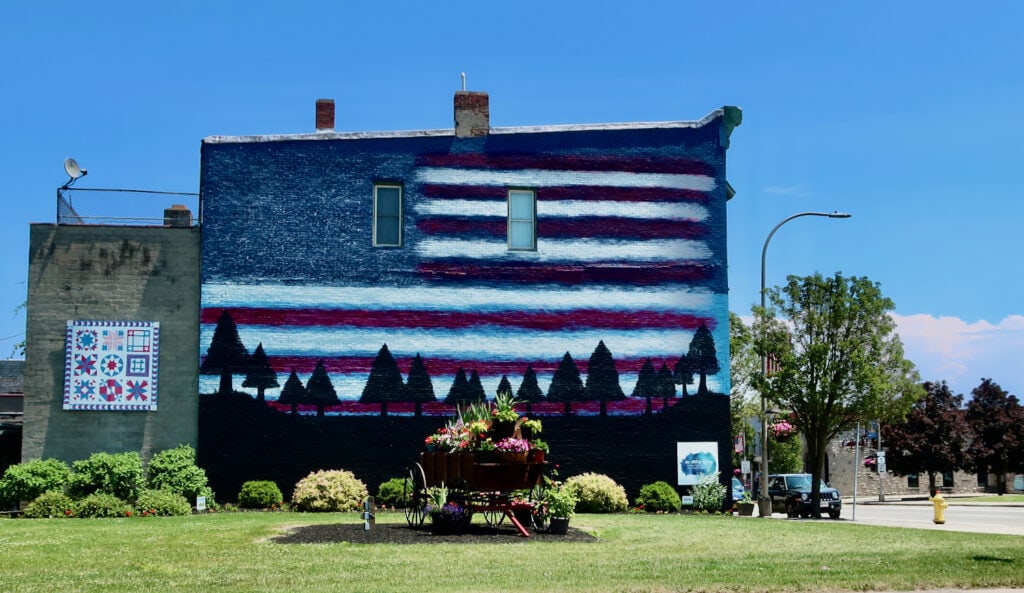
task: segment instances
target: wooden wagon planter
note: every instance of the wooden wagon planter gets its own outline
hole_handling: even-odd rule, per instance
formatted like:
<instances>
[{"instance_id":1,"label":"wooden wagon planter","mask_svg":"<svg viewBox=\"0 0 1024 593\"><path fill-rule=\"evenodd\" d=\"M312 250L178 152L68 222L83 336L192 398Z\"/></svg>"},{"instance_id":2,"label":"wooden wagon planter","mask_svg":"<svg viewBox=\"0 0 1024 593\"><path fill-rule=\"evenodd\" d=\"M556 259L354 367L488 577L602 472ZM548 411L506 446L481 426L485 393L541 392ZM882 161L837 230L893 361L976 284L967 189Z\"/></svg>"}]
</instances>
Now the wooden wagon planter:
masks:
<instances>
[{"instance_id":1,"label":"wooden wagon planter","mask_svg":"<svg viewBox=\"0 0 1024 593\"><path fill-rule=\"evenodd\" d=\"M428 488L444 486L457 493L474 512L482 513L488 525L500 524L507 517L523 537L530 537L529 528L516 515L515 510L531 510L538 497L545 461L516 460L512 461L491 458L486 461L476 452L444 452L428 451L420 454L419 461L411 465L409 479L410 490L406 516L409 526L418 527L422 525L426 517L424 509L429 500ZM516 496L527 492L525 501ZM544 525L534 525L542 529Z\"/></svg>"}]
</instances>

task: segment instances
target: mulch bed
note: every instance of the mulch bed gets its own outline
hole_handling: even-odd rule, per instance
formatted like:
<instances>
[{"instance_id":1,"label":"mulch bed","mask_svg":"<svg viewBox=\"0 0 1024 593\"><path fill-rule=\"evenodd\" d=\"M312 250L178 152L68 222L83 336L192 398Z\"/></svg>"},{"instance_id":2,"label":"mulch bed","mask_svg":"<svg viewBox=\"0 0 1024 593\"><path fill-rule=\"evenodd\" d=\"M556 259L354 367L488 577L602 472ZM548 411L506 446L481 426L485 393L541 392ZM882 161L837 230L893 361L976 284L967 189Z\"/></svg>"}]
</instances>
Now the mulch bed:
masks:
<instances>
[{"instance_id":1,"label":"mulch bed","mask_svg":"<svg viewBox=\"0 0 1024 593\"><path fill-rule=\"evenodd\" d=\"M531 532L531 537L525 539L509 524L492 527L485 524L472 524L464 534L433 534L426 524L423 528L415 529L404 523L399 524L389 523L376 525L368 532L362 523L346 523L303 526L291 529L288 533L271 539L276 543L290 544L297 543L313 544L327 543L406 544L457 543L461 544L545 542L578 543L583 542L597 542L597 538L584 531L570 527L568 534L564 535Z\"/></svg>"}]
</instances>

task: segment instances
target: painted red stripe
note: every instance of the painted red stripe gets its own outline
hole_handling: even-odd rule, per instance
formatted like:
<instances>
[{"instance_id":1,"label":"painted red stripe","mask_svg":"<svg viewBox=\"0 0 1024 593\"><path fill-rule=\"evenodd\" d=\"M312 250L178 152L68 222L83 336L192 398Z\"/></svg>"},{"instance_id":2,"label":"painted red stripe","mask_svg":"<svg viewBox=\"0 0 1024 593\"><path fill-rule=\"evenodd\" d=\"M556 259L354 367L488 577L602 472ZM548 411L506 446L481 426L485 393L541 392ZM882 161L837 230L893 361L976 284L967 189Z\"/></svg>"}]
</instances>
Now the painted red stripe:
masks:
<instances>
[{"instance_id":1,"label":"painted red stripe","mask_svg":"<svg viewBox=\"0 0 1024 593\"><path fill-rule=\"evenodd\" d=\"M427 167L450 167L483 168L507 170L528 169L578 171L609 171L620 172L684 174L715 176L715 169L707 163L693 159L660 157L652 158L636 156L630 157L611 155L554 155L520 154L440 153L423 155L417 159L417 165Z\"/></svg>"},{"instance_id":2,"label":"painted red stripe","mask_svg":"<svg viewBox=\"0 0 1024 593\"><path fill-rule=\"evenodd\" d=\"M537 221L537 238L608 238L631 239L693 239L707 236L708 226L698 222L682 220L651 220L615 217L587 217L559 218L539 217ZM416 227L427 235L457 235L461 237L505 237L507 233L507 220L502 217L480 217L466 218L444 217L427 217L416 220Z\"/></svg>"},{"instance_id":3,"label":"painted red stripe","mask_svg":"<svg viewBox=\"0 0 1024 593\"><path fill-rule=\"evenodd\" d=\"M521 360L509 361L473 361L443 358L429 358L425 356L423 360L425 368L432 378L455 375L460 367L468 374L475 370L482 376L496 376L507 375L517 389L528 364L539 374L553 374L561 362L561 358L532 361ZM345 357L275 356L268 352L271 367L279 374L288 374L292 369L301 374L312 373L318 362L322 361L328 373L339 374L369 373L375 357ZM638 373L647 358L616 358L616 369L621 373ZM652 363L657 371L664 363L671 370L679 359L675 357L652 358ZM395 357L404 378L407 378L413 357ZM589 353L574 358L581 373L586 375ZM435 391L447 390L451 385L434 383Z\"/></svg>"},{"instance_id":4,"label":"painted red stripe","mask_svg":"<svg viewBox=\"0 0 1024 593\"><path fill-rule=\"evenodd\" d=\"M434 328L457 329L484 326L495 326L550 331L587 328L603 328L611 330L673 327L694 330L704 323L713 328L714 318L689 314L663 311L619 311L588 308L565 311L508 311L495 313L462 311L304 309L230 308L229 313L237 325L262 326L338 327L342 326L380 328ZM220 308L204 308L201 313L202 323L214 325L224 310Z\"/></svg>"},{"instance_id":5,"label":"painted red stripe","mask_svg":"<svg viewBox=\"0 0 1024 593\"><path fill-rule=\"evenodd\" d=\"M476 282L499 281L536 284L541 283L577 284L598 283L616 283L645 286L678 282L698 282L712 279L715 271L714 265L696 263L684 264L661 264L615 265L605 264L583 265L527 265L483 266L463 261L423 262L417 266L417 272L426 279L435 280Z\"/></svg>"},{"instance_id":6,"label":"painted red stripe","mask_svg":"<svg viewBox=\"0 0 1024 593\"><path fill-rule=\"evenodd\" d=\"M695 190L664 188L641 188L605 186L551 186L537 189L537 200L600 200L630 202L658 202L707 201L708 193ZM446 184L422 184L419 189L424 196L432 198L491 200L506 200L508 188L503 186L458 185Z\"/></svg>"}]
</instances>

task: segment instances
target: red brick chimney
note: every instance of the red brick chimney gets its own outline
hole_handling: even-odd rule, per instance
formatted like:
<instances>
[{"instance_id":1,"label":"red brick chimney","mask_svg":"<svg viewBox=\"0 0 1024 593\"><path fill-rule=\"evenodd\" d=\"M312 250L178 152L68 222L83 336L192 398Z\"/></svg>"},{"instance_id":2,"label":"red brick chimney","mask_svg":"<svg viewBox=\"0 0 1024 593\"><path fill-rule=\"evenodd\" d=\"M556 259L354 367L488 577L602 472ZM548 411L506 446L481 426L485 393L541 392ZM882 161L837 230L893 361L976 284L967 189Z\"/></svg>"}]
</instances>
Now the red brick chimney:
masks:
<instances>
[{"instance_id":1,"label":"red brick chimney","mask_svg":"<svg viewBox=\"0 0 1024 593\"><path fill-rule=\"evenodd\" d=\"M486 136L489 132L489 98L486 92L457 91L454 98L454 109L455 131L457 137L475 137Z\"/></svg>"},{"instance_id":2,"label":"red brick chimney","mask_svg":"<svg viewBox=\"0 0 1024 593\"><path fill-rule=\"evenodd\" d=\"M316 102L316 129L318 132L323 131L333 131L335 126L335 104L333 99L318 99Z\"/></svg>"}]
</instances>

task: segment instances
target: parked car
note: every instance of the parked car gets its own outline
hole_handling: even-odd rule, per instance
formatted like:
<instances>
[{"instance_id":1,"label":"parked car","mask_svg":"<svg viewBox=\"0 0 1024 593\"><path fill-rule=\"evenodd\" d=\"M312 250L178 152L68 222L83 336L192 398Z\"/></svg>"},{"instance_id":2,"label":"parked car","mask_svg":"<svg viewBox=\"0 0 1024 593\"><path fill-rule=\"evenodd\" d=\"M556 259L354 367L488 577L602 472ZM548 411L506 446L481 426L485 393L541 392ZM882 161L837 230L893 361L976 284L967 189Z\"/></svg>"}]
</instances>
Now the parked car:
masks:
<instances>
[{"instance_id":1,"label":"parked car","mask_svg":"<svg viewBox=\"0 0 1024 593\"><path fill-rule=\"evenodd\" d=\"M743 499L745 491L744 485L735 475L732 479L732 498L734 502L738 502Z\"/></svg>"},{"instance_id":2,"label":"parked car","mask_svg":"<svg viewBox=\"0 0 1024 593\"><path fill-rule=\"evenodd\" d=\"M771 500L773 512L785 512L790 518L801 517L809 517L814 515L814 505L811 499L812 483L812 478L810 474L778 474L769 476L769 496ZM836 519L840 517L842 504L839 492L821 480L820 487L820 509L822 513L827 513L831 518Z\"/></svg>"}]
</instances>

